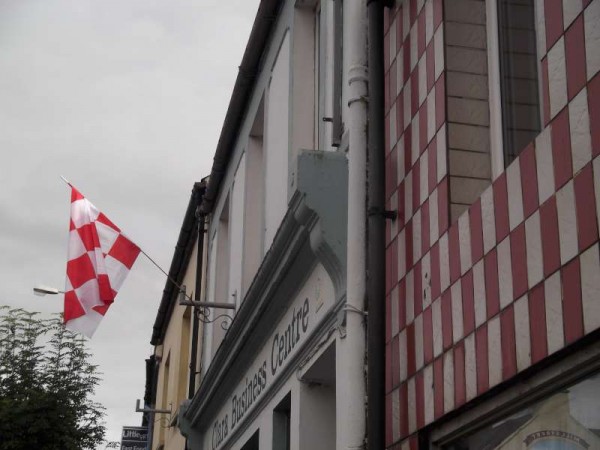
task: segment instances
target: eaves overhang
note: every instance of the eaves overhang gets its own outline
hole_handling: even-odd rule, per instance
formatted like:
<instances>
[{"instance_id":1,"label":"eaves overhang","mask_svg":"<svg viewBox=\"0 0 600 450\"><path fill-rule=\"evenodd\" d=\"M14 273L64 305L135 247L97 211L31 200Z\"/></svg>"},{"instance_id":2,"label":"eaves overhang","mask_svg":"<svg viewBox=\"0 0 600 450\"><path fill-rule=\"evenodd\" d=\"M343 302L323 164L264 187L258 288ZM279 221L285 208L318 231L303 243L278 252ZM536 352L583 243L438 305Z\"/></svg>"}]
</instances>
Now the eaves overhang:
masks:
<instances>
[{"instance_id":1,"label":"eaves overhang","mask_svg":"<svg viewBox=\"0 0 600 450\"><path fill-rule=\"evenodd\" d=\"M334 287L336 303L345 297L346 281L347 192L348 172L346 155L342 152L304 151L298 157L298 172L297 189L291 199L286 213L271 245L225 337L212 360L199 389L191 400L187 400L181 405L180 426L183 435L196 442L200 441L199 430L204 428L230 389L242 376L245 369L251 362L256 349L265 342L271 330L266 324L273 324L288 306L287 302L316 264L321 263L330 277Z\"/></svg>"}]
</instances>

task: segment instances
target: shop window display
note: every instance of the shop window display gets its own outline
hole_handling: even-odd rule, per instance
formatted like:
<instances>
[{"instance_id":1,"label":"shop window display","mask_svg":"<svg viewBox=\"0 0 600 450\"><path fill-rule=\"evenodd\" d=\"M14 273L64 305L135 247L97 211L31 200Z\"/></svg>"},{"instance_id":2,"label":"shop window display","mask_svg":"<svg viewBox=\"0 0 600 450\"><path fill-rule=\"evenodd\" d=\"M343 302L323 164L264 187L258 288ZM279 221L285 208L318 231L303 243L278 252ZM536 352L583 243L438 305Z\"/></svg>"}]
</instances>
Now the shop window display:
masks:
<instances>
[{"instance_id":1,"label":"shop window display","mask_svg":"<svg viewBox=\"0 0 600 450\"><path fill-rule=\"evenodd\" d=\"M565 388L542 400L505 418L442 447L445 450L585 450L600 449L600 373Z\"/></svg>"}]
</instances>

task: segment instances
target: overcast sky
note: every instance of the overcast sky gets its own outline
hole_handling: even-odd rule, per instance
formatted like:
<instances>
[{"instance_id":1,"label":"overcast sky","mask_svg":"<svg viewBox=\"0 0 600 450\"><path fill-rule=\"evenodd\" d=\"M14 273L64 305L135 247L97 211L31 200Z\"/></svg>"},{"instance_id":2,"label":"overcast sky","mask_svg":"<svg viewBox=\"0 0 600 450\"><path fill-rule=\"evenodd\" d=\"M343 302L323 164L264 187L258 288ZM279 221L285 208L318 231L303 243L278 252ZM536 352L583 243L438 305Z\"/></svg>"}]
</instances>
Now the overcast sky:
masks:
<instances>
[{"instance_id":1,"label":"overcast sky","mask_svg":"<svg viewBox=\"0 0 600 450\"><path fill-rule=\"evenodd\" d=\"M32 286L41 284L64 288L70 192L59 176L65 177L167 271L194 182L209 174L213 156L237 72L259 1L251 0L0 0L0 181L0 303L46 314L62 311L62 297L33 297ZM134 412L136 399L143 398L145 375L144 361L152 352L149 340L166 278L141 254L117 298L89 345L103 375L97 398L107 409L108 440L119 440L122 425L140 425L142 415Z\"/></svg>"}]
</instances>

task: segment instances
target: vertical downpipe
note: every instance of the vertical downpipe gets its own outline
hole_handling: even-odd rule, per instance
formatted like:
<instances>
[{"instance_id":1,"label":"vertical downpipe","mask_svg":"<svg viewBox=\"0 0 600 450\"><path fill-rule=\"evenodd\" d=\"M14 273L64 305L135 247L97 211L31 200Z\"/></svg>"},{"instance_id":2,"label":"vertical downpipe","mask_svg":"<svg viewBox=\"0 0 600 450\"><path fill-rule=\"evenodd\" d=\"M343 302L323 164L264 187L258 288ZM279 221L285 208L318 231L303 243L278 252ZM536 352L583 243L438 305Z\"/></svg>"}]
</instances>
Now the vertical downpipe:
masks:
<instances>
[{"instance_id":1,"label":"vertical downpipe","mask_svg":"<svg viewBox=\"0 0 600 450\"><path fill-rule=\"evenodd\" d=\"M344 40L347 46L344 65L348 78L348 93L347 126L349 135L348 162L348 217L346 334L344 338L338 340L339 348L339 357L337 363L337 410L336 449L341 450L352 450L363 449L366 436L366 391L365 368L366 334L364 317L361 313L365 308L366 284L366 197L367 127L367 29L366 0L352 0L344 3Z\"/></svg>"},{"instance_id":2,"label":"vertical downpipe","mask_svg":"<svg viewBox=\"0 0 600 450\"><path fill-rule=\"evenodd\" d=\"M367 413L367 441L369 450L385 449L385 387L385 240L385 219L383 213L385 209L385 187L384 183L385 163L384 117L383 20L383 6L381 0L368 0L368 58L369 70L368 187L367 276L367 305L368 311L367 334L368 372L367 387L368 404Z\"/></svg>"}]
</instances>

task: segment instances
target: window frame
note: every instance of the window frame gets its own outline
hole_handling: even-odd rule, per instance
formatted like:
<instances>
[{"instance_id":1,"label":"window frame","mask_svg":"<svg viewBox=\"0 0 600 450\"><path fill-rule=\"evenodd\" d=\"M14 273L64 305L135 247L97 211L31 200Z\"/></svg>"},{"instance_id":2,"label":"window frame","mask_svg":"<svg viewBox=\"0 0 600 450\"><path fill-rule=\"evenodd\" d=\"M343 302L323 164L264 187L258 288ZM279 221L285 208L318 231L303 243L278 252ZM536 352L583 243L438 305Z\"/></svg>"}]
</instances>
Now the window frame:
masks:
<instances>
[{"instance_id":1,"label":"window frame","mask_svg":"<svg viewBox=\"0 0 600 450\"><path fill-rule=\"evenodd\" d=\"M272 413L272 448L275 450L290 450L291 446L291 413L292 409L291 392L290 390L273 410Z\"/></svg>"},{"instance_id":2,"label":"window frame","mask_svg":"<svg viewBox=\"0 0 600 450\"><path fill-rule=\"evenodd\" d=\"M507 161L507 152L505 148L504 123L503 99L501 73L501 67L499 17L499 0L485 0L486 12L487 49L488 67L489 119L490 141L490 154L492 181L502 174L513 161ZM534 21L537 73L538 106L539 112L538 116L540 132L544 129L543 119L544 99L542 92L542 69L539 56L540 46L538 35L538 1L533 0L534 12Z\"/></svg>"},{"instance_id":3,"label":"window frame","mask_svg":"<svg viewBox=\"0 0 600 450\"><path fill-rule=\"evenodd\" d=\"M244 191L245 205L254 205L250 208L244 208L243 223L243 260L240 304L257 272L264 255L266 199L264 174L266 169L264 139L266 119L265 115L266 91L263 91L253 120L246 147L244 151L246 155L245 175L246 185Z\"/></svg>"},{"instance_id":4,"label":"window frame","mask_svg":"<svg viewBox=\"0 0 600 450\"><path fill-rule=\"evenodd\" d=\"M295 7L309 13L311 17L311 44L312 48L311 63L313 67L312 80L312 133L313 141L311 145L312 149L331 151L337 149L342 143L344 129L343 116L343 24L343 0L311 0L303 1L297 0ZM322 62L330 60L334 63L327 65Z\"/></svg>"},{"instance_id":5,"label":"window frame","mask_svg":"<svg viewBox=\"0 0 600 450\"><path fill-rule=\"evenodd\" d=\"M334 0L333 29L333 72L332 127L331 146L337 148L341 145L344 128L342 113L343 109L342 102L343 80L343 0Z\"/></svg>"}]
</instances>

